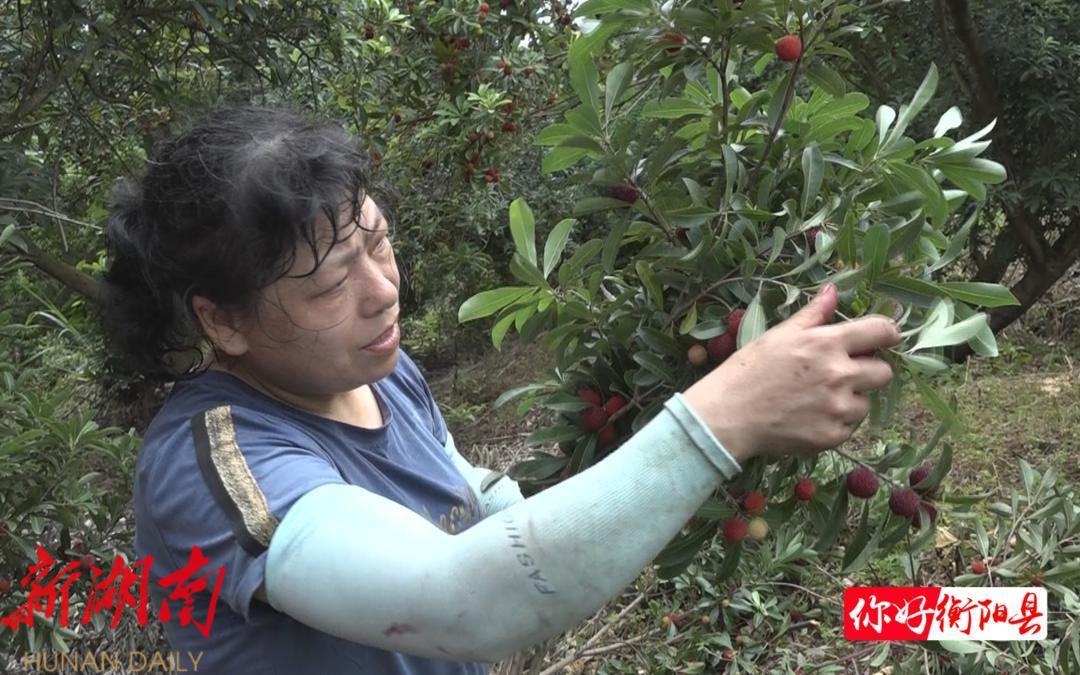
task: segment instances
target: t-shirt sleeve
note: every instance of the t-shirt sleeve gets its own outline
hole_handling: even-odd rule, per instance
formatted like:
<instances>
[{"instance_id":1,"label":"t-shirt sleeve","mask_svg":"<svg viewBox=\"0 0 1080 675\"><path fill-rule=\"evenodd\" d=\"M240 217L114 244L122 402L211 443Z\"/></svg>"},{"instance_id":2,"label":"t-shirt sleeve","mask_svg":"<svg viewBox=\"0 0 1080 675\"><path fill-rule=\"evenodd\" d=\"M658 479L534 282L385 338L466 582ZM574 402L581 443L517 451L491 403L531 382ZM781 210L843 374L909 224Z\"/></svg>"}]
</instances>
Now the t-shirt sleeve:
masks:
<instances>
[{"instance_id":1,"label":"t-shirt sleeve","mask_svg":"<svg viewBox=\"0 0 1080 675\"><path fill-rule=\"evenodd\" d=\"M249 621L252 596L264 580L268 546L276 528L292 505L303 495L321 484L346 482L326 453L306 434L279 418L237 405L221 405L190 417L190 434L184 434L186 448L178 447L179 457L164 456L147 482L151 515L168 559L161 561L167 574L185 566L195 545L209 561L204 570L224 569L218 600ZM217 579L216 572L209 575L210 591Z\"/></svg>"}]
</instances>

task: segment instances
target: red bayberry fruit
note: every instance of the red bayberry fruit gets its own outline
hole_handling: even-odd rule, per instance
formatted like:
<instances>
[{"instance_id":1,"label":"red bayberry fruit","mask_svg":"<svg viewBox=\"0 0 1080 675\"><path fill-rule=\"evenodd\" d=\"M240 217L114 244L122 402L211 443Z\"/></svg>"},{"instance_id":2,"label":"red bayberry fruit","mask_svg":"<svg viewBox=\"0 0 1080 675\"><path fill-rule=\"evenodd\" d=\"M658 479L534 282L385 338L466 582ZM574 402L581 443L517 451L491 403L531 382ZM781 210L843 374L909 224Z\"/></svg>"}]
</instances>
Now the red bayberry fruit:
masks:
<instances>
[{"instance_id":1,"label":"red bayberry fruit","mask_svg":"<svg viewBox=\"0 0 1080 675\"><path fill-rule=\"evenodd\" d=\"M737 336L742 321L745 315L745 310L740 308L741 309L736 309L731 312L728 318L728 322L727 331L734 336Z\"/></svg>"},{"instance_id":2,"label":"red bayberry fruit","mask_svg":"<svg viewBox=\"0 0 1080 675\"><path fill-rule=\"evenodd\" d=\"M500 178L499 172L495 169L488 169L484 175L484 180L489 183L495 183L499 182Z\"/></svg>"},{"instance_id":3,"label":"red bayberry fruit","mask_svg":"<svg viewBox=\"0 0 1080 675\"><path fill-rule=\"evenodd\" d=\"M595 406L603 406L603 401L599 392L587 387L583 387L578 390L578 397L582 400L587 402Z\"/></svg>"},{"instance_id":4,"label":"red bayberry fruit","mask_svg":"<svg viewBox=\"0 0 1080 675\"><path fill-rule=\"evenodd\" d=\"M680 33L672 32L667 32L662 35L661 39L674 45L666 48L666 53L678 53L687 40L686 36Z\"/></svg>"},{"instance_id":5,"label":"red bayberry fruit","mask_svg":"<svg viewBox=\"0 0 1080 675\"><path fill-rule=\"evenodd\" d=\"M889 508L896 515L908 518L917 515L920 502L920 497L915 491L909 488L898 488L891 491L889 499Z\"/></svg>"},{"instance_id":6,"label":"red bayberry fruit","mask_svg":"<svg viewBox=\"0 0 1080 675\"><path fill-rule=\"evenodd\" d=\"M924 489L919 489L915 487L932 473L933 469L932 465L923 464L913 470L909 476L909 485L918 491L924 493L929 490Z\"/></svg>"},{"instance_id":7,"label":"red bayberry fruit","mask_svg":"<svg viewBox=\"0 0 1080 675\"><path fill-rule=\"evenodd\" d=\"M864 466L860 466L849 473L846 480L846 486L849 493L854 496L866 499L873 497L876 493L878 489L879 483L877 476L872 470Z\"/></svg>"},{"instance_id":8,"label":"red bayberry fruit","mask_svg":"<svg viewBox=\"0 0 1080 675\"><path fill-rule=\"evenodd\" d=\"M601 449L607 447L613 444L617 439L617 434L614 425L609 425L602 428L598 435L598 445Z\"/></svg>"},{"instance_id":9,"label":"red bayberry fruit","mask_svg":"<svg viewBox=\"0 0 1080 675\"><path fill-rule=\"evenodd\" d=\"M806 231L805 234L808 250L812 253L816 251L816 241L817 235L823 230L818 227L813 227Z\"/></svg>"},{"instance_id":10,"label":"red bayberry fruit","mask_svg":"<svg viewBox=\"0 0 1080 675\"><path fill-rule=\"evenodd\" d=\"M444 63L441 67L443 77L446 79L451 79L455 75L456 71L456 64L449 62L448 63Z\"/></svg>"},{"instance_id":11,"label":"red bayberry fruit","mask_svg":"<svg viewBox=\"0 0 1080 675\"><path fill-rule=\"evenodd\" d=\"M610 396L603 406L605 411L609 416L613 415L627 404L627 399L620 394L616 393Z\"/></svg>"},{"instance_id":12,"label":"red bayberry fruit","mask_svg":"<svg viewBox=\"0 0 1080 675\"><path fill-rule=\"evenodd\" d=\"M725 541L729 544L737 544L743 540L748 533L749 529L747 521L737 515L724 522L723 529L723 536Z\"/></svg>"},{"instance_id":13,"label":"red bayberry fruit","mask_svg":"<svg viewBox=\"0 0 1080 675\"><path fill-rule=\"evenodd\" d=\"M530 66L526 66L522 71L524 76L526 77L530 77L535 71L534 67Z\"/></svg>"},{"instance_id":14,"label":"red bayberry fruit","mask_svg":"<svg viewBox=\"0 0 1080 675\"><path fill-rule=\"evenodd\" d=\"M502 8L506 8L510 7L513 3L513 0L500 0L500 5Z\"/></svg>"},{"instance_id":15,"label":"red bayberry fruit","mask_svg":"<svg viewBox=\"0 0 1080 675\"><path fill-rule=\"evenodd\" d=\"M793 62L799 59L802 53L802 43L800 38L795 35L786 35L776 42L775 49L777 57L782 61L789 62Z\"/></svg>"},{"instance_id":16,"label":"red bayberry fruit","mask_svg":"<svg viewBox=\"0 0 1080 675\"><path fill-rule=\"evenodd\" d=\"M87 553L80 556L79 560L82 565L88 567L92 566L96 561L95 555Z\"/></svg>"},{"instance_id":17,"label":"red bayberry fruit","mask_svg":"<svg viewBox=\"0 0 1080 675\"><path fill-rule=\"evenodd\" d=\"M4 594L10 591L12 587L12 583L10 579L4 578L0 580L0 594Z\"/></svg>"},{"instance_id":18,"label":"red bayberry fruit","mask_svg":"<svg viewBox=\"0 0 1080 675\"><path fill-rule=\"evenodd\" d=\"M603 428L608 420L608 415L603 408L599 406L595 406L585 410L582 416L582 423L585 429L590 432L596 432Z\"/></svg>"},{"instance_id":19,"label":"red bayberry fruit","mask_svg":"<svg viewBox=\"0 0 1080 675\"><path fill-rule=\"evenodd\" d=\"M709 339L706 343L706 348L710 357L715 361L723 361L736 351L736 341L734 335L730 332L728 332Z\"/></svg>"},{"instance_id":20,"label":"red bayberry fruit","mask_svg":"<svg viewBox=\"0 0 1080 675\"><path fill-rule=\"evenodd\" d=\"M489 3L485 2L481 2L479 6L479 13L485 14L489 13L490 7Z\"/></svg>"},{"instance_id":21,"label":"red bayberry fruit","mask_svg":"<svg viewBox=\"0 0 1080 675\"><path fill-rule=\"evenodd\" d=\"M635 203L640 197L640 192L635 185L627 183L610 187L607 192L610 197L629 203Z\"/></svg>"},{"instance_id":22,"label":"red bayberry fruit","mask_svg":"<svg viewBox=\"0 0 1080 675\"><path fill-rule=\"evenodd\" d=\"M980 559L976 559L971 562L971 569L972 573L978 575L982 575L986 573L987 569L986 564Z\"/></svg>"},{"instance_id":23,"label":"red bayberry fruit","mask_svg":"<svg viewBox=\"0 0 1080 675\"><path fill-rule=\"evenodd\" d=\"M505 121L502 125L502 130L508 133L512 133L516 131L516 125L511 121Z\"/></svg>"},{"instance_id":24,"label":"red bayberry fruit","mask_svg":"<svg viewBox=\"0 0 1080 675\"><path fill-rule=\"evenodd\" d=\"M813 480L808 477L802 477L797 482L794 491L796 498L801 501L808 501L812 499L816 491L816 486Z\"/></svg>"},{"instance_id":25,"label":"red bayberry fruit","mask_svg":"<svg viewBox=\"0 0 1080 675\"><path fill-rule=\"evenodd\" d=\"M766 506L767 502L765 495L761 492L756 490L750 492L745 495L742 501L743 507L748 514L757 515L763 512Z\"/></svg>"}]
</instances>

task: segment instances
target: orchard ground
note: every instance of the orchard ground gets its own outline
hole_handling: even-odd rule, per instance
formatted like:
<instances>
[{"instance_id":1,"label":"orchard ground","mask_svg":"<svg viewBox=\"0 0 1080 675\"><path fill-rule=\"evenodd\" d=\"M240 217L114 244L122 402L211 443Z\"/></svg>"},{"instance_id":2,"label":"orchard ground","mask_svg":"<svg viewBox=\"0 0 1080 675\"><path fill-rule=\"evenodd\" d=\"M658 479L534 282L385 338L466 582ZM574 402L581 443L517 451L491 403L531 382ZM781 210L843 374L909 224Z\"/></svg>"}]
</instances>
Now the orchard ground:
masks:
<instances>
[{"instance_id":1,"label":"orchard ground","mask_svg":"<svg viewBox=\"0 0 1080 675\"><path fill-rule=\"evenodd\" d=\"M703 650L741 649L761 652L754 660L759 672L773 672L783 657L803 653L813 672L862 672L878 645L844 641L838 612L842 585L905 585L898 556L882 559L846 580L822 576L819 584L787 589L800 607L785 634L769 642L754 636L750 619L734 635L714 627L716 605L725 599L748 602L755 581L733 579L721 588L708 587L708 570L719 565L721 544L716 543L678 580L662 583L647 571L625 593L576 630L497 667L492 675L522 672L575 673L701 672ZM1080 335L1075 331L1050 341L1017 323L998 338L1001 357L956 366L943 390L956 392L967 428L953 438L955 462L943 488L955 494L994 493L984 504L1005 498L1022 483L1018 461L1025 458L1037 471L1055 466L1069 483L1080 481L1077 457L1080 453L1080 392ZM550 424L556 412L532 410L523 418L516 417L513 403L496 410L491 405L504 390L539 379L552 360L539 345L508 341L501 352L491 350L467 362L427 372L432 389L459 447L469 460L502 470L532 454L522 441L531 432ZM949 535L949 517L941 520L936 547L922 562L929 584L945 585L973 554ZM897 416L898 433L914 433L917 440L929 438L938 422L914 396L907 396ZM857 457L866 435L862 428L842 448ZM682 620L671 626L662 617L673 612ZM895 645L896 657L909 655L911 648Z\"/></svg>"}]
</instances>

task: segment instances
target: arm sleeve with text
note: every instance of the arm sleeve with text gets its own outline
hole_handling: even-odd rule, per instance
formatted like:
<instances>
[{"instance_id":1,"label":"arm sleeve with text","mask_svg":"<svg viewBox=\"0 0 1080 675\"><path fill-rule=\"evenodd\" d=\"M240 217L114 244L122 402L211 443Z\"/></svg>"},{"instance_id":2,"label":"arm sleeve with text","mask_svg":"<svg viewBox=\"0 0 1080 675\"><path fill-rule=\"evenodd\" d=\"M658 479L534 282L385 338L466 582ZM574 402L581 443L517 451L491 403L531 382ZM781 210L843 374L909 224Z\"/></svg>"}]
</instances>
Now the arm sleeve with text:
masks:
<instances>
[{"instance_id":1,"label":"arm sleeve with text","mask_svg":"<svg viewBox=\"0 0 1080 675\"><path fill-rule=\"evenodd\" d=\"M153 548L164 553L154 563L155 572L166 574L184 567L196 545L209 560L207 570L225 569L219 599L248 622L253 594L263 581L270 538L292 505L303 495L322 485L347 483L324 451L307 435L280 419L237 405L221 405L191 416L189 436L180 446L184 450L161 454L155 466L142 477L155 533L159 540Z\"/></svg>"}]
</instances>

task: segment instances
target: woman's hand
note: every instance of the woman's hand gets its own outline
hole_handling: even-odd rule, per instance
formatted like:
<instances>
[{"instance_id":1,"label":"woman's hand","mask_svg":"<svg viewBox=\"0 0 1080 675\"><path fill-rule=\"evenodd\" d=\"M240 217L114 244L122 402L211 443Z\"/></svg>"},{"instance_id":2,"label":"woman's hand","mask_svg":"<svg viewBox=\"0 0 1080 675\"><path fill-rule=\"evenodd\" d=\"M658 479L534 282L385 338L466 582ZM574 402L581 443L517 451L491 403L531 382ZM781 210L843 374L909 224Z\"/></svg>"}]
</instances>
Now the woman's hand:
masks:
<instances>
[{"instance_id":1,"label":"woman's hand","mask_svg":"<svg viewBox=\"0 0 1080 675\"><path fill-rule=\"evenodd\" d=\"M837 289L828 284L806 307L741 349L683 393L684 398L740 464L757 455L772 457L801 453L815 453L839 445L850 437L857 425L870 412L867 392L889 385L894 373L886 362L865 355L896 345L902 340L896 323L883 316L871 316L832 325L828 323L837 306Z\"/></svg>"}]
</instances>

